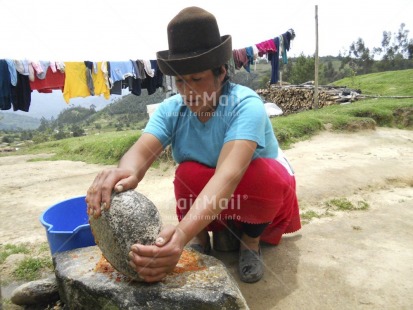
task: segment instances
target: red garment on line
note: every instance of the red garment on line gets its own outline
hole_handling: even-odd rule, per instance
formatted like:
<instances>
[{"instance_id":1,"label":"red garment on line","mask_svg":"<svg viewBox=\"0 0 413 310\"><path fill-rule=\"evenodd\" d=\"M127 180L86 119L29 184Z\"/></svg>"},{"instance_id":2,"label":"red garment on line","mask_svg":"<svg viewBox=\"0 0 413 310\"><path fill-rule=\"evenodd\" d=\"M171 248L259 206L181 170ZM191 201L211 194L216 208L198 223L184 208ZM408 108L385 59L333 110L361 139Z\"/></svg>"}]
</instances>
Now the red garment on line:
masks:
<instances>
[{"instance_id":1,"label":"red garment on line","mask_svg":"<svg viewBox=\"0 0 413 310\"><path fill-rule=\"evenodd\" d=\"M30 81L30 86L31 90L38 90L39 93L52 93L52 90L58 90L58 89L63 91L65 80L65 74L61 72L58 69L54 74L50 67L48 67L45 79L39 79L36 75L34 81Z\"/></svg>"},{"instance_id":2,"label":"red garment on line","mask_svg":"<svg viewBox=\"0 0 413 310\"><path fill-rule=\"evenodd\" d=\"M301 227L298 204L295 190L296 186L295 180L277 160L265 158L261 158L252 161L241 180L228 204L228 208L222 211L219 218L210 223L207 228L210 232L225 229L227 220L256 224L270 222L261 236L261 241L273 244L279 244L282 234L298 231ZM194 201L215 172L215 168L211 168L196 162L185 162L180 164L176 171L174 183L177 204L176 211L179 222L185 216Z\"/></svg>"},{"instance_id":3,"label":"red garment on line","mask_svg":"<svg viewBox=\"0 0 413 310\"><path fill-rule=\"evenodd\" d=\"M256 45L257 49L259 50L258 54L261 58L264 54L270 53L274 53L277 52L277 48L275 44L274 39L270 39L257 44Z\"/></svg>"}]
</instances>

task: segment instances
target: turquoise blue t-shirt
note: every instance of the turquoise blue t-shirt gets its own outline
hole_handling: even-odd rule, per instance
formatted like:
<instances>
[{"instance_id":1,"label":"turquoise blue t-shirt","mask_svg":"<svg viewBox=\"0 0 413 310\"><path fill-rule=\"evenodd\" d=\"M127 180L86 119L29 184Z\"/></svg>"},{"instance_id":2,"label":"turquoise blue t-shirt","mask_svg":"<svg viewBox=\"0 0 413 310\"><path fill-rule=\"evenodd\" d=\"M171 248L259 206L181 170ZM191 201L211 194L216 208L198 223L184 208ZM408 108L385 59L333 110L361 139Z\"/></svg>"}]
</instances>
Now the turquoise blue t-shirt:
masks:
<instances>
[{"instance_id":1,"label":"turquoise blue t-shirt","mask_svg":"<svg viewBox=\"0 0 413 310\"><path fill-rule=\"evenodd\" d=\"M276 158L278 154L278 143L261 99L252 89L236 84L228 83L223 92L218 106L213 115L207 122L203 123L196 116L183 102L182 97L178 94L163 101L151 117L144 131L153 135L161 142L164 148L171 143L174 160L178 163L186 161L195 161L210 167L216 167L221 149L226 142L236 140L249 140L257 142L257 147L252 158Z\"/></svg>"}]
</instances>

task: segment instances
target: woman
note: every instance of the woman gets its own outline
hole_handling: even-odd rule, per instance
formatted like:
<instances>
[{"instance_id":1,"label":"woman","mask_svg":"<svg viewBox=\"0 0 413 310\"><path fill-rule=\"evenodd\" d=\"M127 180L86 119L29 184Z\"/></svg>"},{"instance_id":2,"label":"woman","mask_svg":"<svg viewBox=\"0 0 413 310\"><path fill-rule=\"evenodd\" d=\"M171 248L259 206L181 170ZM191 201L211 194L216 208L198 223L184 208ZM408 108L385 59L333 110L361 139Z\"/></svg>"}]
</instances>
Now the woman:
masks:
<instances>
[{"instance_id":1,"label":"woman","mask_svg":"<svg viewBox=\"0 0 413 310\"><path fill-rule=\"evenodd\" d=\"M159 281L175 267L186 244L201 252L208 253L211 247L208 230L221 231L231 222L240 230L239 271L241 280L245 282L256 282L262 278L264 270L263 262L259 244L260 240L277 245L283 233L292 232L300 228L300 223L295 188L295 180L291 170L282 155L260 97L248 88L233 84L228 81L226 64L232 55L231 35L221 36L214 16L201 8L189 7L178 13L168 25L168 36L169 50L157 52L158 66L164 74L176 76L176 84L179 94L165 100L154 113L140 138L122 158L117 168L102 171L95 179L86 197L90 215L100 216L101 210L108 209L112 190L120 192L137 186L153 162L166 146L171 144L174 158L178 165L174 182L179 224L163 228L155 244L147 246L137 244L132 246L129 256L131 264L146 282Z\"/></svg>"}]
</instances>

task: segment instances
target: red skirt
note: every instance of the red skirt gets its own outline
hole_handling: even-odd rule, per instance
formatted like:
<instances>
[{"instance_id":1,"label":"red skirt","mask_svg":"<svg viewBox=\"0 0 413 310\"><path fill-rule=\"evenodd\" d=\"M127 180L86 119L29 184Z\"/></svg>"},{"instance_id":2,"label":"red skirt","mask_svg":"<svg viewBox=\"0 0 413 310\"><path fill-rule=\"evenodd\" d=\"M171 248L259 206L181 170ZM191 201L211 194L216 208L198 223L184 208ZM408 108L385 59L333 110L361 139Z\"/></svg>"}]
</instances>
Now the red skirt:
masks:
<instances>
[{"instance_id":1,"label":"red skirt","mask_svg":"<svg viewBox=\"0 0 413 310\"><path fill-rule=\"evenodd\" d=\"M296 194L296 185L295 180L279 162L274 159L262 158L251 161L249 166L226 207L222 206L223 210L217 219L211 222L207 227L210 232L225 229L227 221L231 220L237 223L248 223L253 224L270 223L263 232L260 240L272 244L278 244L283 234L298 231L301 227L298 204ZM174 181L175 196L177 201L176 210L179 222L183 218L199 194L215 172L215 168L211 168L196 162L183 162L177 168Z\"/></svg>"}]
</instances>

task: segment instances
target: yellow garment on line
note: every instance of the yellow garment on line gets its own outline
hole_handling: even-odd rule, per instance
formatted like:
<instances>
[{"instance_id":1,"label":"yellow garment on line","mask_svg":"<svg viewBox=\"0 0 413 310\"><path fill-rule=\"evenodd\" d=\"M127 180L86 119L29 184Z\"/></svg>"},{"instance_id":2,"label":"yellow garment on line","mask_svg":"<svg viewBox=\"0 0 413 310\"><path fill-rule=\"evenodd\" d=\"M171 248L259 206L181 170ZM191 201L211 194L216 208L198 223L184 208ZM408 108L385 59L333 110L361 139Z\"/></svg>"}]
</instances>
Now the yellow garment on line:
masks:
<instances>
[{"instance_id":1,"label":"yellow garment on line","mask_svg":"<svg viewBox=\"0 0 413 310\"><path fill-rule=\"evenodd\" d=\"M71 98L80 97L85 97L90 96L90 92L87 85L86 74L86 65L82 62L65 62L65 81L63 94L64 100L68 103Z\"/></svg>"},{"instance_id":2,"label":"yellow garment on line","mask_svg":"<svg viewBox=\"0 0 413 310\"><path fill-rule=\"evenodd\" d=\"M103 94L105 99L109 99L110 97L110 91L108 87L106 82L106 78L103 71L102 70L102 62L98 62L97 65L98 71L96 74L92 71L92 78L94 86L94 91L96 96L101 95Z\"/></svg>"},{"instance_id":3,"label":"yellow garment on line","mask_svg":"<svg viewBox=\"0 0 413 310\"><path fill-rule=\"evenodd\" d=\"M90 91L87 84L86 72L87 68L84 62L65 62L65 80L63 96L67 104L71 98L91 96ZM110 99L110 91L106 83L106 79L104 74L102 70L102 61L97 63L98 72L96 73L92 72L92 79L94 86L94 92L96 96L103 94L105 99Z\"/></svg>"}]
</instances>

